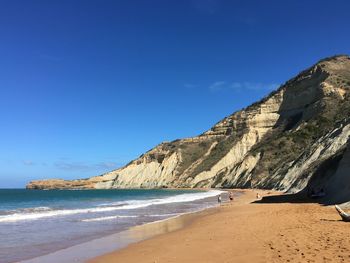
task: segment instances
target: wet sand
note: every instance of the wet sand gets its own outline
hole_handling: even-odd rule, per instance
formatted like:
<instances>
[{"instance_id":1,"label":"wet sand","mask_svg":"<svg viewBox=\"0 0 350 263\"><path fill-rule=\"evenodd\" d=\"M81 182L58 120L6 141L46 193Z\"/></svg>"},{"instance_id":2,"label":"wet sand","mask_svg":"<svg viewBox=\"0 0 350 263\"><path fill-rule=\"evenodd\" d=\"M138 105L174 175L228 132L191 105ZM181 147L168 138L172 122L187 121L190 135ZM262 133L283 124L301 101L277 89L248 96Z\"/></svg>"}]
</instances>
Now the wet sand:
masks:
<instances>
[{"instance_id":1,"label":"wet sand","mask_svg":"<svg viewBox=\"0 0 350 263\"><path fill-rule=\"evenodd\" d=\"M96 258L89 261L91 263L103 262L107 263L114 262L223 262L350 262L350 223L342 222L333 207L322 206L318 204L298 203L250 203L256 200L256 191L246 190L244 194L231 203L222 205L216 213L200 214L193 220L181 229L130 245L125 248ZM258 191L263 197L268 192Z\"/></svg>"},{"instance_id":2,"label":"wet sand","mask_svg":"<svg viewBox=\"0 0 350 263\"><path fill-rule=\"evenodd\" d=\"M83 243L79 244L31 259L20 261L20 263L51 263L74 262L85 262L89 259L117 250L124 248L130 244L154 237L163 234L178 230L188 225L199 216L209 215L217 212L217 208L213 208L193 213L183 214L183 215L167 219L153 222L133 227L127 230L106 236Z\"/></svg>"}]
</instances>

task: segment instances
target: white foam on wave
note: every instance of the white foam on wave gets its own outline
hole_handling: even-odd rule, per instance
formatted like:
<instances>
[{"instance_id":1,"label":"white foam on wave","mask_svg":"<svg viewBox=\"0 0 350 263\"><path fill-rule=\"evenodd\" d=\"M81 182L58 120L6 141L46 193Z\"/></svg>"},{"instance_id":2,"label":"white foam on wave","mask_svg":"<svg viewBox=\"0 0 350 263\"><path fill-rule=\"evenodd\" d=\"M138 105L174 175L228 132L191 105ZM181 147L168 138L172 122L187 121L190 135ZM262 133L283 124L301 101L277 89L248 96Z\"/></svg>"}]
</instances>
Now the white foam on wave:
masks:
<instances>
[{"instance_id":1,"label":"white foam on wave","mask_svg":"<svg viewBox=\"0 0 350 263\"><path fill-rule=\"evenodd\" d=\"M41 207L27 208L23 209L23 211L28 212L34 212L49 211L53 209L49 207L43 207L45 206Z\"/></svg>"},{"instance_id":2,"label":"white foam on wave","mask_svg":"<svg viewBox=\"0 0 350 263\"><path fill-rule=\"evenodd\" d=\"M0 211L0 213L4 214L5 215L11 215L21 213L29 213L36 212L49 211L53 210L53 209L49 207L44 207L44 206L42 207L35 207L23 208L10 210ZM1 219L1 215L0 217Z\"/></svg>"},{"instance_id":3,"label":"white foam on wave","mask_svg":"<svg viewBox=\"0 0 350 263\"><path fill-rule=\"evenodd\" d=\"M122 206L120 202L111 203L110 206L89 208L79 209L70 209L42 211L34 211L30 213L26 212L22 213L17 213L9 215L0 216L0 222L14 222L28 220L35 220L43 218L53 217L58 216L65 216L77 214L89 213L93 213L108 212L120 210L128 210L147 207L153 205L158 205L174 203L190 202L210 197L213 197L223 192L219 190L211 190L206 192L192 193L181 194L168 197L161 199L138 200L134 200L124 201Z\"/></svg>"},{"instance_id":4,"label":"white foam on wave","mask_svg":"<svg viewBox=\"0 0 350 263\"><path fill-rule=\"evenodd\" d=\"M110 216L94 218L79 220L82 222L88 222L103 221L117 219L130 218L134 218L141 217L138 215L117 215L113 216ZM165 214L155 214L145 215L143 216L150 217L170 217L182 215L184 213L169 213Z\"/></svg>"},{"instance_id":5,"label":"white foam on wave","mask_svg":"<svg viewBox=\"0 0 350 263\"><path fill-rule=\"evenodd\" d=\"M133 215L127 216L119 215L115 215L117 216L113 216L101 217L97 218L85 219L81 220L81 222L88 222L103 221L116 219L121 218L135 218L139 216Z\"/></svg>"},{"instance_id":6,"label":"white foam on wave","mask_svg":"<svg viewBox=\"0 0 350 263\"><path fill-rule=\"evenodd\" d=\"M183 213L169 213L167 214L156 214L146 215L149 217L169 217L181 215Z\"/></svg>"}]
</instances>

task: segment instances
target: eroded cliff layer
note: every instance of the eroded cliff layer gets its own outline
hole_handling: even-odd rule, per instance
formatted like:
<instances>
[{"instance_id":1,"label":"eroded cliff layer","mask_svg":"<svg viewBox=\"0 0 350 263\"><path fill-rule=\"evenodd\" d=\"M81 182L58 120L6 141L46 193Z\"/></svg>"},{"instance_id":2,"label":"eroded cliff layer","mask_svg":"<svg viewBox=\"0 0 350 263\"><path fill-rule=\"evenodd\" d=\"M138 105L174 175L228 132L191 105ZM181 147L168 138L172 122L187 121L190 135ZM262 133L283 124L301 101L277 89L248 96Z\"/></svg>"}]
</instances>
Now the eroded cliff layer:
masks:
<instances>
[{"instance_id":1,"label":"eroded cliff layer","mask_svg":"<svg viewBox=\"0 0 350 263\"><path fill-rule=\"evenodd\" d=\"M89 179L68 181L55 179L30 182L27 187L31 189L76 188L144 188L167 187L236 187L247 188L254 187L294 191L302 189L309 183L315 186L324 186L328 182L345 180L346 157L349 156L347 146L350 130L349 116L350 110L350 58L346 56L335 56L320 61L283 85L262 100L221 120L209 130L198 136L175 141L162 143L122 168Z\"/></svg>"}]
</instances>

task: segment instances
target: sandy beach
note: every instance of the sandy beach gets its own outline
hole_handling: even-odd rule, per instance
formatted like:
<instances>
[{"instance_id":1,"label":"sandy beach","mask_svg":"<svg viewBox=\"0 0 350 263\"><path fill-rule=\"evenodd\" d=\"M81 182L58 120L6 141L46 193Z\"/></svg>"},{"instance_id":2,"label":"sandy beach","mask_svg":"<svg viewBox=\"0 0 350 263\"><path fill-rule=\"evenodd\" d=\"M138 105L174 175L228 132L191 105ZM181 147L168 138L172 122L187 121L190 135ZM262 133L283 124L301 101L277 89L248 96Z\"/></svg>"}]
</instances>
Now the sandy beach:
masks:
<instances>
[{"instance_id":1,"label":"sandy beach","mask_svg":"<svg viewBox=\"0 0 350 263\"><path fill-rule=\"evenodd\" d=\"M333 207L323 206L318 204L302 203L253 203L256 199L256 190L244 190L242 195L232 202L224 204L213 213L201 213L182 228L165 234L159 235L147 240L132 244L123 249L98 257L89 261L90 263L109 262L234 262L350 262L350 223L342 222ZM271 195L276 193L260 191L261 196Z\"/></svg>"}]
</instances>

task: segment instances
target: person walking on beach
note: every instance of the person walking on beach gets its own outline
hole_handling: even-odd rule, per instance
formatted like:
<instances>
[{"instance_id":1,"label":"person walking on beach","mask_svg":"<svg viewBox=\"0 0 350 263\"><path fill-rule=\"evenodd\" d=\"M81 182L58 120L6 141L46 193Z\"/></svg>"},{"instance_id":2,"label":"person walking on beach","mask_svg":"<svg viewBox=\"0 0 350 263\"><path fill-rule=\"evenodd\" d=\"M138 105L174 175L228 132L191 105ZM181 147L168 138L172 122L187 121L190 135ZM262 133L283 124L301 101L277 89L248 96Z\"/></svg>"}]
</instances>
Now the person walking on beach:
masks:
<instances>
[{"instance_id":1,"label":"person walking on beach","mask_svg":"<svg viewBox=\"0 0 350 263\"><path fill-rule=\"evenodd\" d=\"M233 201L234 199L233 193L231 192L230 191L229 196L230 201Z\"/></svg>"},{"instance_id":2,"label":"person walking on beach","mask_svg":"<svg viewBox=\"0 0 350 263\"><path fill-rule=\"evenodd\" d=\"M219 194L218 197L218 203L221 204L222 199L221 198L221 194Z\"/></svg>"}]
</instances>

